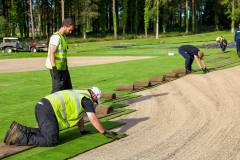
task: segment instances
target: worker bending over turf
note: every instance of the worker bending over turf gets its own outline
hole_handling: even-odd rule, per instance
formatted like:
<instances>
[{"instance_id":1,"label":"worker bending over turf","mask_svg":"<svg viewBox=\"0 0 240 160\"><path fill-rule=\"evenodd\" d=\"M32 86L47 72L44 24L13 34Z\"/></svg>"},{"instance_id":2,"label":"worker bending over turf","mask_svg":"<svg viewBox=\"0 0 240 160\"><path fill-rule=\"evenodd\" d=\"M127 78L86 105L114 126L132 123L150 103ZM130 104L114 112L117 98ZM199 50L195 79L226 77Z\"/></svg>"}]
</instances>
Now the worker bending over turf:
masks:
<instances>
[{"instance_id":1,"label":"worker bending over turf","mask_svg":"<svg viewBox=\"0 0 240 160\"><path fill-rule=\"evenodd\" d=\"M205 63L203 59L204 55L205 54L196 47L191 45L184 45L179 47L179 53L184 57L185 61L185 66L186 74L191 73L192 71L192 64L194 60L195 59L199 67L203 72L204 73L205 73L209 72L207 68L206 67Z\"/></svg>"},{"instance_id":2,"label":"worker bending over turf","mask_svg":"<svg viewBox=\"0 0 240 160\"><path fill-rule=\"evenodd\" d=\"M23 145L46 146L53 146L58 144L59 138L59 131L73 126L78 124L79 120L83 119L84 114L86 113L90 121L97 130L105 136L113 139L117 138L118 134L110 131L106 131L101 124L95 113L94 103L98 103L98 101L101 95L101 91L96 87L92 87L91 89L85 90L67 90L56 92L47 96L43 98L36 104L35 109L35 114L38 125L39 128L32 128L24 126L16 122L12 123L5 137L4 142L8 145ZM81 127L82 133L85 131Z\"/></svg>"},{"instance_id":3,"label":"worker bending over turf","mask_svg":"<svg viewBox=\"0 0 240 160\"><path fill-rule=\"evenodd\" d=\"M220 36L216 38L216 44L219 45L222 51L225 52L227 45L227 40L222 36Z\"/></svg>"},{"instance_id":4,"label":"worker bending over turf","mask_svg":"<svg viewBox=\"0 0 240 160\"><path fill-rule=\"evenodd\" d=\"M67 61L67 51L68 47L65 39L65 35L67 34L71 34L74 28L73 21L69 18L63 19L62 26L59 31L53 34L50 39L49 44L48 52L48 56L46 60L46 64L45 64L48 69L50 69L50 73L52 80L52 89L51 93L53 93L62 90L68 89L72 89L72 85L70 75L68 70Z\"/></svg>"}]
</instances>

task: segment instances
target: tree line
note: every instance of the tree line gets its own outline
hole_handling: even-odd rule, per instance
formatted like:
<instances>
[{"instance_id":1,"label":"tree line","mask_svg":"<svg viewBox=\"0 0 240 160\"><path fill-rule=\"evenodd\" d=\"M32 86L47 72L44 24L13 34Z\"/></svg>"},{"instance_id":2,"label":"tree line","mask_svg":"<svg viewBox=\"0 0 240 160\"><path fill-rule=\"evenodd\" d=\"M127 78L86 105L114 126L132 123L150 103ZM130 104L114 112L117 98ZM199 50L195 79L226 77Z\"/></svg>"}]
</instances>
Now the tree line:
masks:
<instances>
[{"instance_id":1,"label":"tree line","mask_svg":"<svg viewBox=\"0 0 240 160\"><path fill-rule=\"evenodd\" d=\"M150 34L155 34L157 39L160 33L173 32L200 32L204 30L214 30L229 29L233 32L238 25L240 17L240 0L0 0L0 37L7 36L33 37L48 37L53 33L58 30L64 17L70 17L73 19L75 27L74 35L85 39L89 36L102 36L112 34L116 40L119 35L125 36L127 34L144 34L146 38Z\"/></svg>"}]
</instances>

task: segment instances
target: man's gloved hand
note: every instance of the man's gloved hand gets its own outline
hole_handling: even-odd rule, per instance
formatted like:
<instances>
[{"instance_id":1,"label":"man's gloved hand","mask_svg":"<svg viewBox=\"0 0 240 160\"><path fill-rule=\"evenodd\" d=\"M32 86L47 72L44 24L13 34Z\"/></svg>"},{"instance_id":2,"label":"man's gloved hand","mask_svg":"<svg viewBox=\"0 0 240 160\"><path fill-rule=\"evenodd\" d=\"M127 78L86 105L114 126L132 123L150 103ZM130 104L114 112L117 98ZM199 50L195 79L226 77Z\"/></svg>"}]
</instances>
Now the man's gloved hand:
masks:
<instances>
[{"instance_id":1,"label":"man's gloved hand","mask_svg":"<svg viewBox=\"0 0 240 160\"><path fill-rule=\"evenodd\" d=\"M206 73L207 72L210 72L209 69L205 68Z\"/></svg>"},{"instance_id":2,"label":"man's gloved hand","mask_svg":"<svg viewBox=\"0 0 240 160\"><path fill-rule=\"evenodd\" d=\"M203 71L204 73L208 73L210 71L206 68L204 68Z\"/></svg>"},{"instance_id":3,"label":"man's gloved hand","mask_svg":"<svg viewBox=\"0 0 240 160\"><path fill-rule=\"evenodd\" d=\"M54 79L59 79L58 71L57 70L56 66L53 66L52 69L52 74Z\"/></svg>"},{"instance_id":4,"label":"man's gloved hand","mask_svg":"<svg viewBox=\"0 0 240 160\"><path fill-rule=\"evenodd\" d=\"M128 136L125 134L121 134L116 132L110 131L105 131L103 134L105 137L110 138L115 140L118 139Z\"/></svg>"},{"instance_id":5,"label":"man's gloved hand","mask_svg":"<svg viewBox=\"0 0 240 160\"><path fill-rule=\"evenodd\" d=\"M105 131L103 134L105 137L113 139L117 139L117 135L119 135L115 132L111 131Z\"/></svg>"},{"instance_id":6,"label":"man's gloved hand","mask_svg":"<svg viewBox=\"0 0 240 160\"><path fill-rule=\"evenodd\" d=\"M210 71L206 68L202 68L202 70L204 74L209 72Z\"/></svg>"}]
</instances>

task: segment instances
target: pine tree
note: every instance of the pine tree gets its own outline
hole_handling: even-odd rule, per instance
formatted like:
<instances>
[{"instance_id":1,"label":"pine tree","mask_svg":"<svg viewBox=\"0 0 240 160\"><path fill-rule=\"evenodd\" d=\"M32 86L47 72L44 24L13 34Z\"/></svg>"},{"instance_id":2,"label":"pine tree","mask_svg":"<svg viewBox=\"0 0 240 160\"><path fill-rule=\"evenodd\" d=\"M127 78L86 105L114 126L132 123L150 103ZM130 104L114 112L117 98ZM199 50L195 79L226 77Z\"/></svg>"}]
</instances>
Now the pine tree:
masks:
<instances>
[{"instance_id":1,"label":"pine tree","mask_svg":"<svg viewBox=\"0 0 240 160\"><path fill-rule=\"evenodd\" d=\"M127 22L128 18L128 0L123 0L123 35L125 35Z\"/></svg>"},{"instance_id":2,"label":"pine tree","mask_svg":"<svg viewBox=\"0 0 240 160\"><path fill-rule=\"evenodd\" d=\"M117 22L116 9L116 0L112 0L112 6L113 20L114 36L114 39L117 39Z\"/></svg>"},{"instance_id":3,"label":"pine tree","mask_svg":"<svg viewBox=\"0 0 240 160\"><path fill-rule=\"evenodd\" d=\"M149 23L150 19L150 15L151 3L153 1L149 0L145 0L144 16L144 26L145 34L145 38L147 38L148 34Z\"/></svg>"}]
</instances>

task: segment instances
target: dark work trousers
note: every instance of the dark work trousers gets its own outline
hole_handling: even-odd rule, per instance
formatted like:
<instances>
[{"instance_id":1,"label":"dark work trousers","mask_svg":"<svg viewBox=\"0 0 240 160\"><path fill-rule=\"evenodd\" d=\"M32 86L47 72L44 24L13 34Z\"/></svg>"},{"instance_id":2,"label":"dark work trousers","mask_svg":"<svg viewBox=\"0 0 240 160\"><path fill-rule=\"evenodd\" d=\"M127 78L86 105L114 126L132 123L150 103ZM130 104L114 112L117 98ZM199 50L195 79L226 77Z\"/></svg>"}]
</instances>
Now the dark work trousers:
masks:
<instances>
[{"instance_id":1,"label":"dark work trousers","mask_svg":"<svg viewBox=\"0 0 240 160\"><path fill-rule=\"evenodd\" d=\"M240 58L240 40L239 38L236 42L237 53Z\"/></svg>"},{"instance_id":2,"label":"dark work trousers","mask_svg":"<svg viewBox=\"0 0 240 160\"><path fill-rule=\"evenodd\" d=\"M24 126L23 126L21 130L24 135L22 139L18 141L17 141L15 145L26 145L43 146L41 147L48 146L53 146L57 144L59 140L59 128L57 120L53 109L49 101L48 100L43 98L43 99L36 104L35 109L35 113L36 119L38 123L39 128L32 128Z\"/></svg>"},{"instance_id":3,"label":"dark work trousers","mask_svg":"<svg viewBox=\"0 0 240 160\"><path fill-rule=\"evenodd\" d=\"M50 72L52 79L52 89L51 93L53 93L59 91L68 89L72 89L72 85L70 75L68 70L59 70L57 71L57 75L54 75L51 69Z\"/></svg>"},{"instance_id":4,"label":"dark work trousers","mask_svg":"<svg viewBox=\"0 0 240 160\"><path fill-rule=\"evenodd\" d=\"M185 67L186 71L192 71L192 64L194 59L193 56L192 56L185 51L186 50L179 49L179 53L184 57L185 61Z\"/></svg>"},{"instance_id":5,"label":"dark work trousers","mask_svg":"<svg viewBox=\"0 0 240 160\"><path fill-rule=\"evenodd\" d=\"M222 42L221 41L220 46L221 50L224 52L226 50L227 44L228 43Z\"/></svg>"}]
</instances>

